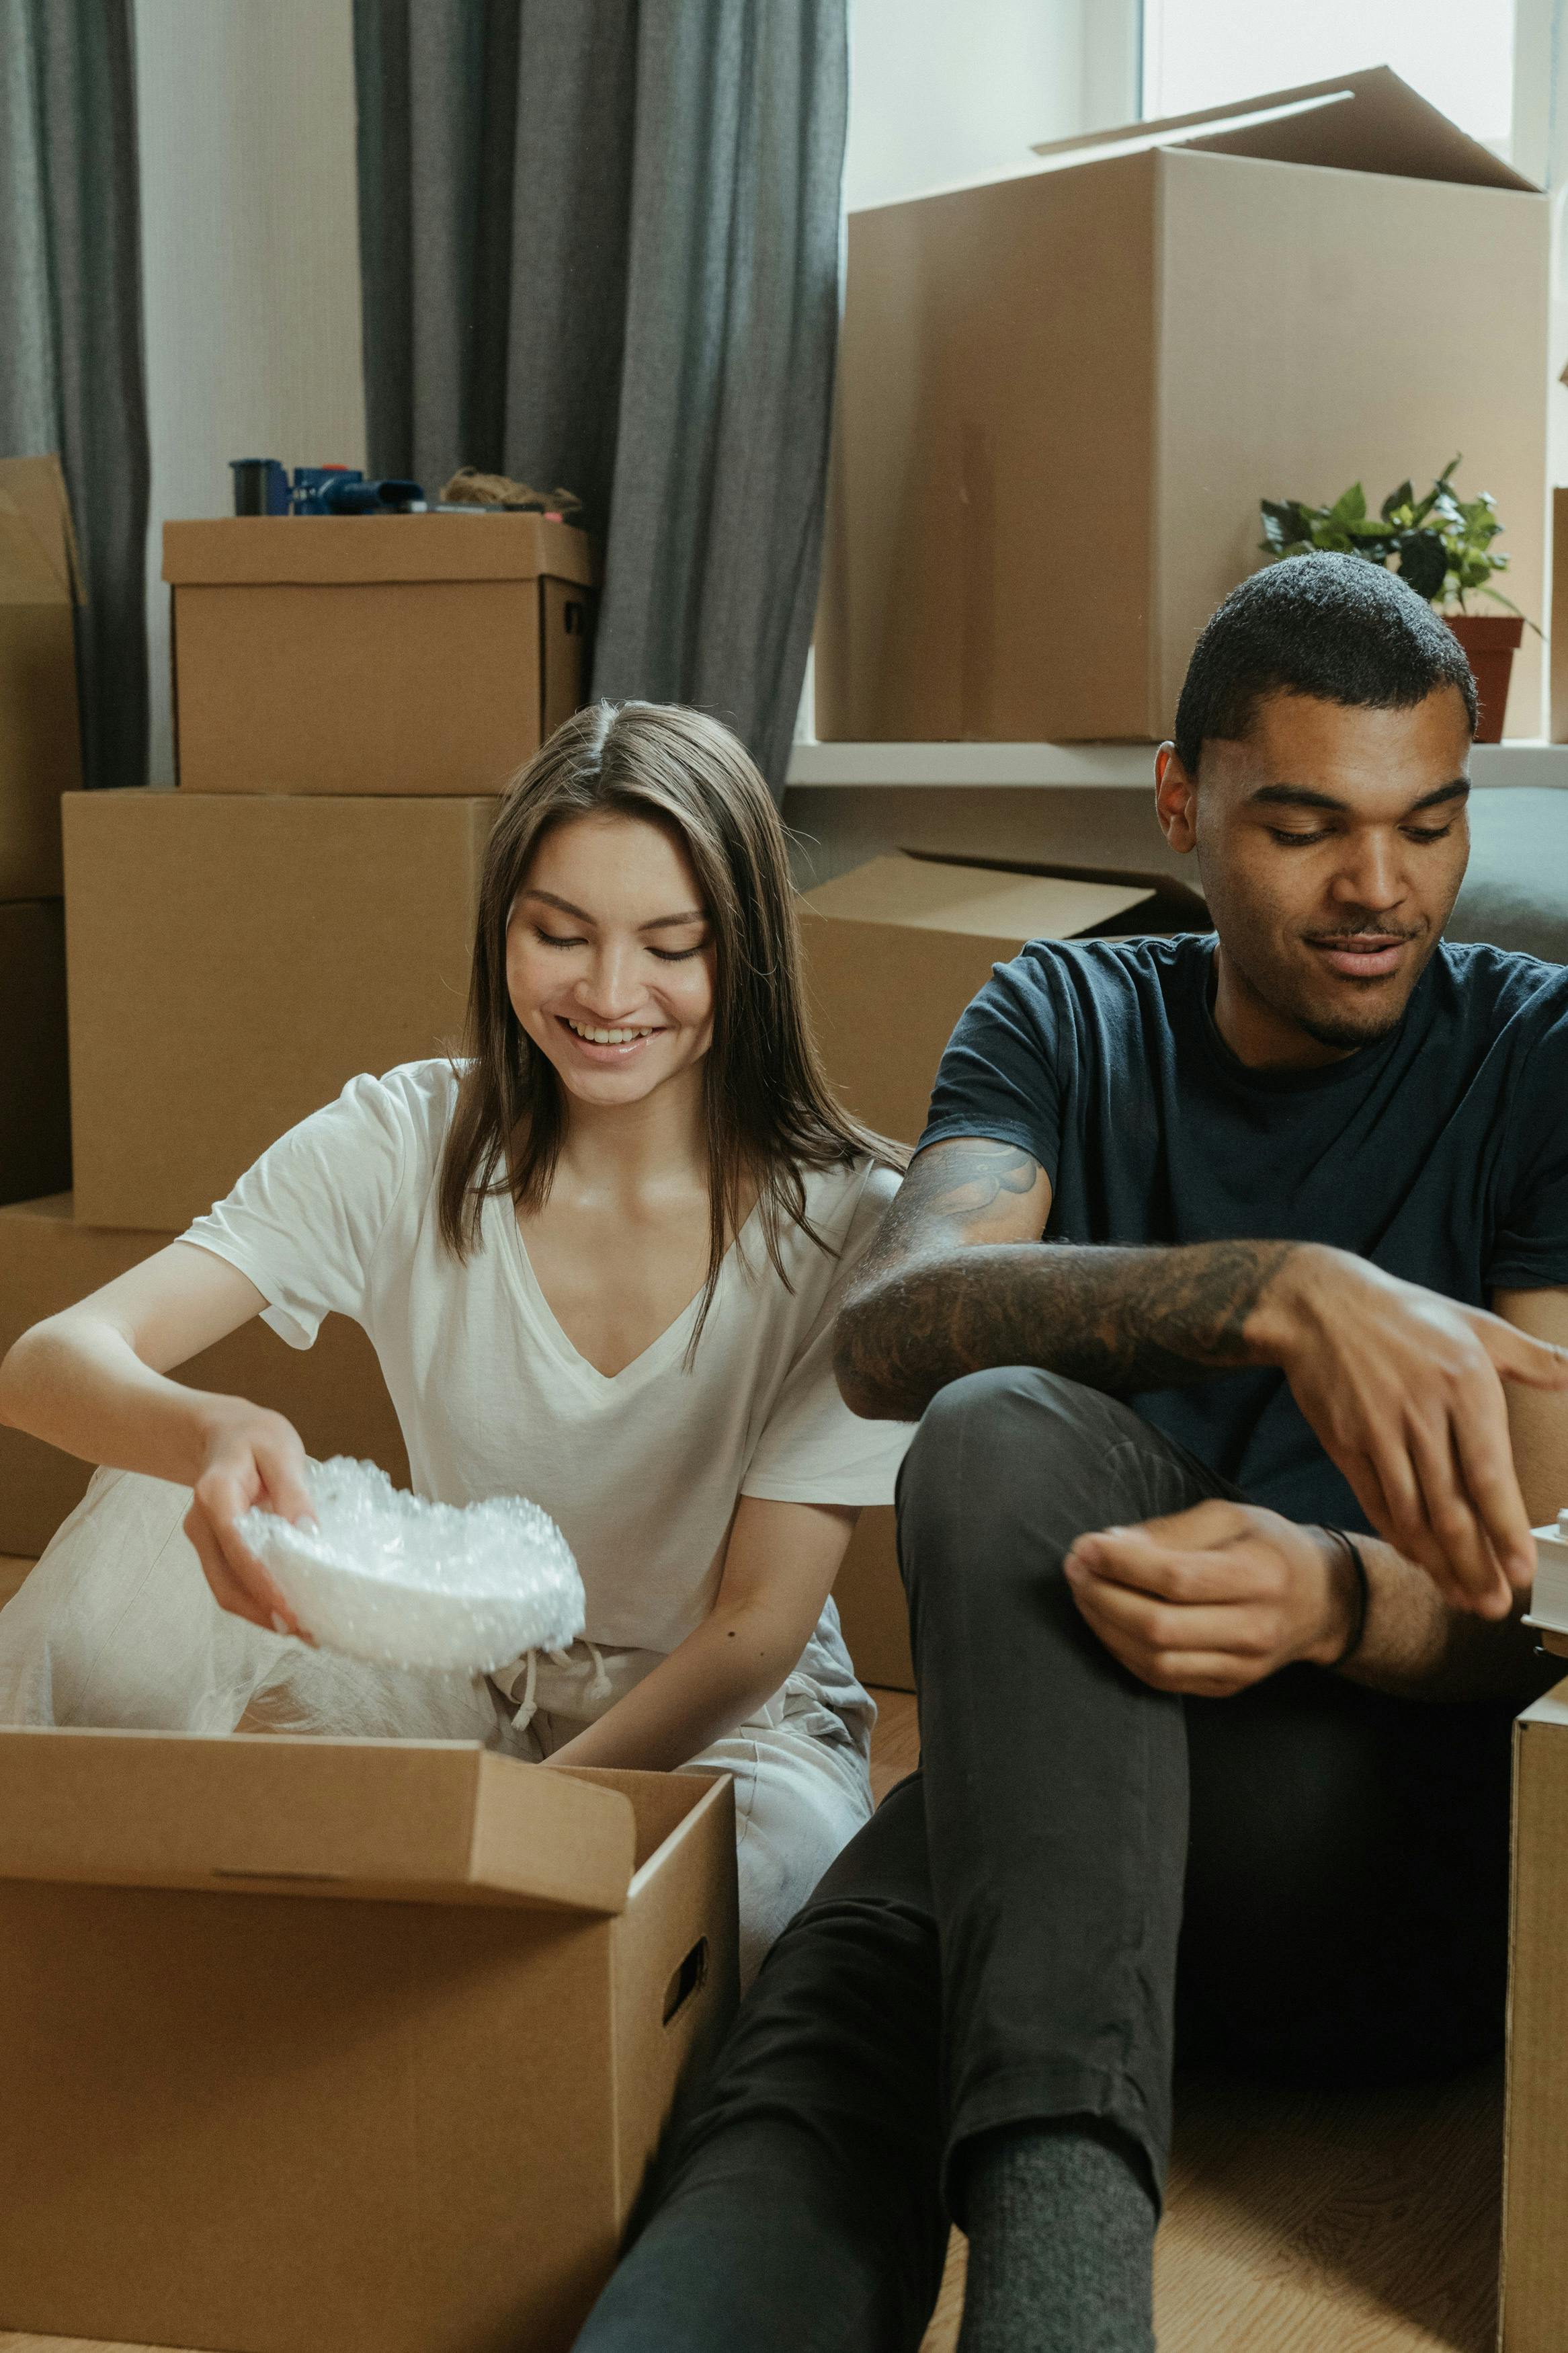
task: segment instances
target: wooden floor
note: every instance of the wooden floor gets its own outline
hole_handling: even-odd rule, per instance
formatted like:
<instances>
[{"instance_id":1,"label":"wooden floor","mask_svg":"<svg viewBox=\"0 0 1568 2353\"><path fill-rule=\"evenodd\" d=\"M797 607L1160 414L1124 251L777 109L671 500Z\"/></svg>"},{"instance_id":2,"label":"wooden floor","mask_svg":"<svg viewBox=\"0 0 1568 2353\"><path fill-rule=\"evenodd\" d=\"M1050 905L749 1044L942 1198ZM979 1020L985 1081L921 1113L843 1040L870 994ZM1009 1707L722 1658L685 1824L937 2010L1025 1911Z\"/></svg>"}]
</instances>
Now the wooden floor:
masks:
<instances>
[{"instance_id":1,"label":"wooden floor","mask_svg":"<svg viewBox=\"0 0 1568 2353\"><path fill-rule=\"evenodd\" d=\"M1156 2251L1156 2322L1160 2353L1491 2353L1495 2325L1501 2121L1500 2069L1432 2092L1318 2098L1198 2080L1178 2086L1176 2146L1166 2211ZM916 1763L919 1749L913 1698L887 1692L874 1746L873 1781L879 1797ZM962 2313L964 2247L955 2232L943 2289L921 2353L952 2353ZM150 2348L106 2348L71 2340L0 2332L0 2353L150 2353ZM6 1563L0 1560L0 1600L7 1588Z\"/></svg>"}]
</instances>

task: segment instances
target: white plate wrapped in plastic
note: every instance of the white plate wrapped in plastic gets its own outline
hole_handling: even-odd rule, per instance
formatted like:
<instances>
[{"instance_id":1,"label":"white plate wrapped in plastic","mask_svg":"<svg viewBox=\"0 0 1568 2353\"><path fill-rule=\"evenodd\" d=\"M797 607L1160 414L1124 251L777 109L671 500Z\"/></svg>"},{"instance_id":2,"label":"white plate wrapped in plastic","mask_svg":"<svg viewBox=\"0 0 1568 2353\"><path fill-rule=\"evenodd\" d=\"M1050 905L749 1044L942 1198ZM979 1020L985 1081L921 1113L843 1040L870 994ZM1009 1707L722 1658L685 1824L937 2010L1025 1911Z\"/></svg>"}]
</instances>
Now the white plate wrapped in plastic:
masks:
<instances>
[{"instance_id":1,"label":"white plate wrapped in plastic","mask_svg":"<svg viewBox=\"0 0 1568 2353\"><path fill-rule=\"evenodd\" d=\"M498 1497L460 1507L435 1503L395 1489L384 1472L371 1463L339 1457L310 1467L309 1484L318 1526L313 1532L258 1508L238 1521L239 1536L263 1563L302 1628L319 1646L353 1657L397 1667L488 1672L533 1649L565 1649L583 1630L586 1603L573 1554L554 1523L538 1506L516 1497Z\"/></svg>"}]
</instances>

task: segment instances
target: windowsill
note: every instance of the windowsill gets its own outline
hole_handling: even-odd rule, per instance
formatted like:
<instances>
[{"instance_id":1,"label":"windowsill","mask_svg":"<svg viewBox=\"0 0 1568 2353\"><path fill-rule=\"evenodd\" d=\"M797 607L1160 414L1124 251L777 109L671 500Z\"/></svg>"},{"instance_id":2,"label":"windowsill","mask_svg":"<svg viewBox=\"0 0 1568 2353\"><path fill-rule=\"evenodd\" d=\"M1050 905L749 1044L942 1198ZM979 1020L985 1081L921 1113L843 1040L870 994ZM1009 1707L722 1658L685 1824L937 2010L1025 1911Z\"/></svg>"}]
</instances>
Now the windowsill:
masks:
<instances>
[{"instance_id":1,"label":"windowsill","mask_svg":"<svg viewBox=\"0 0 1568 2353\"><path fill-rule=\"evenodd\" d=\"M1151 786L1153 746L1148 744L951 743L797 743L793 748L788 775L790 786L836 788L889 786L1003 786L1147 791ZM1568 744L1519 739L1472 748L1471 776L1478 787L1528 784L1568 789Z\"/></svg>"}]
</instances>

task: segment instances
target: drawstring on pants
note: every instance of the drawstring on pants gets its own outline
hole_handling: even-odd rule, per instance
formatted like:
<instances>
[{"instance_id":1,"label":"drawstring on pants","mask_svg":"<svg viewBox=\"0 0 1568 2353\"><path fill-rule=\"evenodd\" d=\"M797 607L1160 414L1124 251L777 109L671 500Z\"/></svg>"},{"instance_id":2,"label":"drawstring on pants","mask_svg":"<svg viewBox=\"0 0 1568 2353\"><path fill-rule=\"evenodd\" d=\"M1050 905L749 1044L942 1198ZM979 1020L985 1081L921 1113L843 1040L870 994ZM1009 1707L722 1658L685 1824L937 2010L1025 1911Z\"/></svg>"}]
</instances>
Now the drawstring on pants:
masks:
<instances>
[{"instance_id":1,"label":"drawstring on pants","mask_svg":"<svg viewBox=\"0 0 1568 2353\"><path fill-rule=\"evenodd\" d=\"M526 1653L527 1663L523 1695L513 1719L513 1729L521 1733L528 1729L538 1711L537 1688L537 1664L539 1652L536 1647ZM610 1697L614 1688L599 1646L584 1635L582 1644L591 1655L591 1677L585 1695L590 1702ZM546 1653L552 1663L573 1675L590 1672L590 1661L574 1660L565 1649L549 1649Z\"/></svg>"}]
</instances>

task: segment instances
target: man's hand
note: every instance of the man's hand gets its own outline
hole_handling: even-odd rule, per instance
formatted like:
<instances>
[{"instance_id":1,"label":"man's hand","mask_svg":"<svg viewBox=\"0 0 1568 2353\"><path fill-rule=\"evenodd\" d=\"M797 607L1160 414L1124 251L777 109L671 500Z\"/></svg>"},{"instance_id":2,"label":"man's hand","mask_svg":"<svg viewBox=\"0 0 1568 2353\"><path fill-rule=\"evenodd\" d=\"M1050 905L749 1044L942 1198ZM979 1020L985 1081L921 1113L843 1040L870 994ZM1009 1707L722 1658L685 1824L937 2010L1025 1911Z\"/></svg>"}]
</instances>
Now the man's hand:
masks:
<instances>
[{"instance_id":1,"label":"man's hand","mask_svg":"<svg viewBox=\"0 0 1568 2353\"><path fill-rule=\"evenodd\" d=\"M1063 1567L1086 1624L1130 1671L1155 1689L1203 1697L1228 1697L1299 1660L1333 1665L1351 1639L1360 1604L1355 1577L1342 1548L1319 1528L1300 1526L1268 1510L1215 1499L1165 1518L1080 1536Z\"/></svg>"},{"instance_id":2,"label":"man's hand","mask_svg":"<svg viewBox=\"0 0 1568 2353\"><path fill-rule=\"evenodd\" d=\"M1487 1619L1501 1620L1534 1578L1536 1557L1512 1455L1504 1380L1543 1390L1568 1391L1568 1350L1532 1338L1502 1319L1390 1276L1363 1260L1317 1245L1299 1246L1261 1292L1245 1334L1255 1358L1281 1367L1301 1411L1381 1535L1427 1572L1446 1602Z\"/></svg>"}]
</instances>

